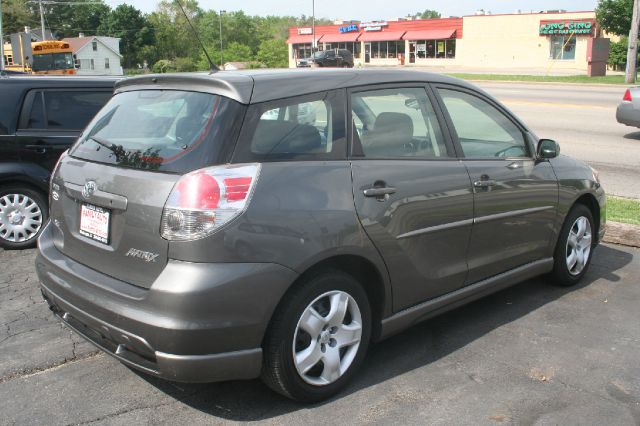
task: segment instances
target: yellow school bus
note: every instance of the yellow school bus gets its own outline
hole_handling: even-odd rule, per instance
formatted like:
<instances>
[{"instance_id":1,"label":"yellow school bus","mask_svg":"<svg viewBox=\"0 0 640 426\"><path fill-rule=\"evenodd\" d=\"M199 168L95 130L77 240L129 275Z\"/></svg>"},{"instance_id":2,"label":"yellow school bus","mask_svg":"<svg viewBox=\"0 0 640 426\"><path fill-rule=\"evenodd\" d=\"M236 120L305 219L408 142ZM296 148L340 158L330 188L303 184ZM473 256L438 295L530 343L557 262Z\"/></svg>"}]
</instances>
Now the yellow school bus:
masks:
<instances>
[{"instance_id":1,"label":"yellow school bus","mask_svg":"<svg viewBox=\"0 0 640 426\"><path fill-rule=\"evenodd\" d=\"M52 40L33 42L31 44L33 59L31 68L33 74L63 74L65 75L76 74L75 62L71 46L67 42Z\"/></svg>"}]
</instances>

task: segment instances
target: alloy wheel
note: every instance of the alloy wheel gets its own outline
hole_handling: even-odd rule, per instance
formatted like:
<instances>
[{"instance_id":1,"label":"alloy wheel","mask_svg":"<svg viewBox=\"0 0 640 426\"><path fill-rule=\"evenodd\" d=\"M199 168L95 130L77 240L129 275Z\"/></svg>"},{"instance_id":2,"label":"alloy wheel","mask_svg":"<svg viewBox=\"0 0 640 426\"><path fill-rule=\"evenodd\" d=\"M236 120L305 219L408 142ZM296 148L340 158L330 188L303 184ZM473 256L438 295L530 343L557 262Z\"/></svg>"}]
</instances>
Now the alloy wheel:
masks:
<instances>
[{"instance_id":1,"label":"alloy wheel","mask_svg":"<svg viewBox=\"0 0 640 426\"><path fill-rule=\"evenodd\" d=\"M346 372L353 362L358 352L362 336L362 316L359 308L354 298L345 292L336 290L325 293L313 300L304 310L297 324L293 342L293 358L296 369L301 378L307 383L318 386L328 385L335 382Z\"/></svg>"},{"instance_id":2,"label":"alloy wheel","mask_svg":"<svg viewBox=\"0 0 640 426\"><path fill-rule=\"evenodd\" d=\"M569 232L566 248L566 263L568 271L572 275L579 275L583 270L587 264L591 250L592 240L592 234L590 221L585 216L579 216L574 222Z\"/></svg>"}]
</instances>

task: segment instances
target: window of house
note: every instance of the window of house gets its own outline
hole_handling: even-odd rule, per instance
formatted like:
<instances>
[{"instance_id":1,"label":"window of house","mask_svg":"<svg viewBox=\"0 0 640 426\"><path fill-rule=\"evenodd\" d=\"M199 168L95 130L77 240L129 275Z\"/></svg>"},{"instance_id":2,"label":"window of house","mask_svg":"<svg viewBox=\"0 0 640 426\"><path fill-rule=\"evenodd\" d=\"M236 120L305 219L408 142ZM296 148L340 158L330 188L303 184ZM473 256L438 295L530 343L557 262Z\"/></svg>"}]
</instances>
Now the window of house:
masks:
<instances>
[{"instance_id":1,"label":"window of house","mask_svg":"<svg viewBox=\"0 0 640 426\"><path fill-rule=\"evenodd\" d=\"M576 42L576 38L573 34L568 36L552 36L550 39L550 59L559 60L575 60Z\"/></svg>"},{"instance_id":2,"label":"window of house","mask_svg":"<svg viewBox=\"0 0 640 426\"><path fill-rule=\"evenodd\" d=\"M95 69L95 64L94 59L90 59L90 69L93 70Z\"/></svg>"},{"instance_id":3,"label":"window of house","mask_svg":"<svg viewBox=\"0 0 640 426\"><path fill-rule=\"evenodd\" d=\"M444 157L448 155L443 135L431 103L424 88L393 88L354 93L351 98L354 148L354 155L363 155L367 158L389 158L404 157L433 158Z\"/></svg>"},{"instance_id":4,"label":"window of house","mask_svg":"<svg viewBox=\"0 0 640 426\"><path fill-rule=\"evenodd\" d=\"M110 67L109 58L105 58L104 62L105 66L104 64L105 69L109 69Z\"/></svg>"},{"instance_id":5,"label":"window of house","mask_svg":"<svg viewBox=\"0 0 640 426\"><path fill-rule=\"evenodd\" d=\"M97 41L93 40L95 41L92 41L92 47L93 51L97 51Z\"/></svg>"}]
</instances>

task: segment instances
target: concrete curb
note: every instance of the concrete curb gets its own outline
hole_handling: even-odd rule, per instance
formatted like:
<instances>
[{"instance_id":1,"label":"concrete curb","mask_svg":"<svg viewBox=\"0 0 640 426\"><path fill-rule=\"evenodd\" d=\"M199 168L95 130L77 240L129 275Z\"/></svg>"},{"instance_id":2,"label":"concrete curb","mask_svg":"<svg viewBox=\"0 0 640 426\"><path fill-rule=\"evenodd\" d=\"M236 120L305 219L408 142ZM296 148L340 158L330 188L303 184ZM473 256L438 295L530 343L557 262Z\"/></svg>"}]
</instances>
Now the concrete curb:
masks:
<instances>
[{"instance_id":1,"label":"concrete curb","mask_svg":"<svg viewBox=\"0 0 640 426\"><path fill-rule=\"evenodd\" d=\"M640 226L636 225L607 221L606 232L603 242L628 246L633 247L640 248Z\"/></svg>"}]
</instances>

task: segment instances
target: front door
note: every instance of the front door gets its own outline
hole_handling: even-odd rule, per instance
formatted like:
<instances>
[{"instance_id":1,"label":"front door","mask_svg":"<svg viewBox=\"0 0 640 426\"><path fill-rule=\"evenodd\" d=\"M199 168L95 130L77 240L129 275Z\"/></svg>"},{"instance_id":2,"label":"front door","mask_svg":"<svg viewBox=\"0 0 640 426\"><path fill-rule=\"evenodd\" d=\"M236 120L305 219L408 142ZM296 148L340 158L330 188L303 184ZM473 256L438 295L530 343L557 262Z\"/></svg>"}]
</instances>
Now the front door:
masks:
<instances>
[{"instance_id":1,"label":"front door","mask_svg":"<svg viewBox=\"0 0 640 426\"><path fill-rule=\"evenodd\" d=\"M371 45L371 43L364 43L364 49L365 63L370 63Z\"/></svg>"},{"instance_id":2,"label":"front door","mask_svg":"<svg viewBox=\"0 0 640 426\"><path fill-rule=\"evenodd\" d=\"M416 42L409 42L409 63L415 63L416 61Z\"/></svg>"},{"instance_id":3,"label":"front door","mask_svg":"<svg viewBox=\"0 0 640 426\"><path fill-rule=\"evenodd\" d=\"M441 130L441 116L436 115L426 88L417 86L364 89L350 93L352 124L352 172L356 210L365 230L384 258L393 284L394 309L399 310L457 289L463 285L467 272L466 253L472 225L473 195L468 174L463 164L456 159L450 141Z\"/></svg>"},{"instance_id":4,"label":"front door","mask_svg":"<svg viewBox=\"0 0 640 426\"><path fill-rule=\"evenodd\" d=\"M475 92L445 87L439 87L438 92L450 118L449 122L462 154L474 188L474 222L468 254L469 273L467 285L548 256L553 225L557 213L558 191L556 178L550 163L537 161L525 129L490 100Z\"/></svg>"}]
</instances>

